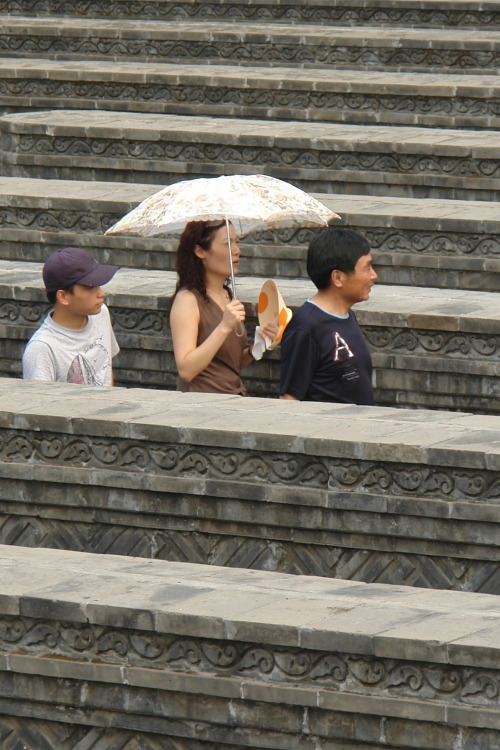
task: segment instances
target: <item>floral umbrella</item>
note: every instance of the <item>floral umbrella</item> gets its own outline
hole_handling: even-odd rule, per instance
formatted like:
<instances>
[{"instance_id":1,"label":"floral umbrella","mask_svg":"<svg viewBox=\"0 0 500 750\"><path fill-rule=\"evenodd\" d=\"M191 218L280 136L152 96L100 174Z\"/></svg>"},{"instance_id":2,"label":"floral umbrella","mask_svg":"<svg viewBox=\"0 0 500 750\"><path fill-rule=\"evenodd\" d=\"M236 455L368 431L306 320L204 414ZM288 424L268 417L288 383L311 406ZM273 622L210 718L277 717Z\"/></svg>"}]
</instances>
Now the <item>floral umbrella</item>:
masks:
<instances>
[{"instance_id":1,"label":"floral umbrella","mask_svg":"<svg viewBox=\"0 0 500 750\"><path fill-rule=\"evenodd\" d=\"M147 198L105 232L110 235L127 233L143 236L152 236L162 234L181 234L189 221L219 219L231 222L240 237L259 230L324 226L339 216L310 195L286 182L266 175L257 174L221 176L216 178L201 178L178 182L163 189ZM235 297L234 277L231 252L229 247L232 289Z\"/></svg>"}]
</instances>

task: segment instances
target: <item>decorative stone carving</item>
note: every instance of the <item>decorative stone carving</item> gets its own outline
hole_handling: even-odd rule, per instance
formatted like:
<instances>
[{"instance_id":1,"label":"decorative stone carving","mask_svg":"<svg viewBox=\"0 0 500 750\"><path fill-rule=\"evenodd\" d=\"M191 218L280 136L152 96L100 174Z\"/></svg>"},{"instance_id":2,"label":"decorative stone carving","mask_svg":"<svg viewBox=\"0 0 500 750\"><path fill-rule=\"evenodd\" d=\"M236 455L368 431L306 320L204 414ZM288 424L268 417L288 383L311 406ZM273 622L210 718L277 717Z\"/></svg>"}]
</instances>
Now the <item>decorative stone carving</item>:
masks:
<instances>
[{"instance_id":1,"label":"decorative stone carving","mask_svg":"<svg viewBox=\"0 0 500 750\"><path fill-rule=\"evenodd\" d=\"M476 159L470 156L466 157L431 156L415 154L399 154L359 153L303 148L273 148L244 145L185 144L178 142L157 141L153 142L121 139L117 141L97 138L71 137L17 134L13 138L14 151L24 155L54 155L70 157L92 156L101 158L103 169L107 158L138 159L148 161L176 160L253 165L274 165L316 170L353 171L421 175L427 173L448 178L479 177L497 178L500 174L500 161L493 159Z\"/></svg>"}]
</instances>

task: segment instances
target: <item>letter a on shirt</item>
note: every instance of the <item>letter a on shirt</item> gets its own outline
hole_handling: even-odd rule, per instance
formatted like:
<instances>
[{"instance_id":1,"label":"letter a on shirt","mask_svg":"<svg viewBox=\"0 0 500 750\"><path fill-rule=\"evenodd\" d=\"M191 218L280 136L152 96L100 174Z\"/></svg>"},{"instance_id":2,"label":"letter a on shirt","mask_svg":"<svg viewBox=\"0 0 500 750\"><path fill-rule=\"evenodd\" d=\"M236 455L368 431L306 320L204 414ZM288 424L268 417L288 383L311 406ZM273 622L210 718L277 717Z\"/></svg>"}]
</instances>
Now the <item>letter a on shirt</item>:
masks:
<instances>
[{"instance_id":1,"label":"letter a on shirt","mask_svg":"<svg viewBox=\"0 0 500 750\"><path fill-rule=\"evenodd\" d=\"M345 340L341 337L337 331L334 334L334 351L333 362L341 361L343 359L350 358L354 357L354 354L349 347ZM347 353L347 357L341 357L340 353L343 351Z\"/></svg>"}]
</instances>

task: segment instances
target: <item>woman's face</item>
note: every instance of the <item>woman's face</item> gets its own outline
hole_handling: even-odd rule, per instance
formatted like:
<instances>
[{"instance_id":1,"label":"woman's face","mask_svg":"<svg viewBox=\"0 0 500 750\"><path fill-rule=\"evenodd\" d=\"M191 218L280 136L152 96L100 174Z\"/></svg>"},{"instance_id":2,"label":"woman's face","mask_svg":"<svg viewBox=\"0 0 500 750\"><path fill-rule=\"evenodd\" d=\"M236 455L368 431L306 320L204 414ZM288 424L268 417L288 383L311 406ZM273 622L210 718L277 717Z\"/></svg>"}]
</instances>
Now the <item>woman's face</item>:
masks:
<instances>
[{"instance_id":1,"label":"woman's face","mask_svg":"<svg viewBox=\"0 0 500 750\"><path fill-rule=\"evenodd\" d=\"M228 248L228 239L226 226L224 225L216 230L212 237L209 250L204 250L199 246L196 247L195 252L202 260L206 273L211 273L226 278L230 275L230 268ZM234 274L238 273L239 268L240 250L236 233L232 224L229 224L229 233L231 244L231 253L232 257Z\"/></svg>"}]
</instances>

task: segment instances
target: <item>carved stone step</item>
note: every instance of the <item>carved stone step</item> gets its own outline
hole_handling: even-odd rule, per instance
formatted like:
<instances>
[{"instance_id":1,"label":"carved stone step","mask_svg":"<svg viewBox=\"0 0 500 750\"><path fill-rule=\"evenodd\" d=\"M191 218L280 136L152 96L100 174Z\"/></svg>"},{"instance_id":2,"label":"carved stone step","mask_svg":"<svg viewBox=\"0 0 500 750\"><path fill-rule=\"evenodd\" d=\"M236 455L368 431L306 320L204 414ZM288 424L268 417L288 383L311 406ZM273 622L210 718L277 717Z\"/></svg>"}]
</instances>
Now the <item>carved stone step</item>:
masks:
<instances>
[{"instance_id":1,"label":"carved stone step","mask_svg":"<svg viewBox=\"0 0 500 750\"><path fill-rule=\"evenodd\" d=\"M497 292L500 287L500 209L498 203L474 201L455 201L316 194L317 198L327 204L341 216L340 224L349 226L365 235L370 243L381 283ZM122 216L162 186L113 183L46 180L0 177L0 259L9 260L43 261L54 249L69 245L85 247L102 262L109 262L133 268L174 270L177 241L175 237L142 238L131 236L104 236L104 232ZM258 233L242 241L243 257L241 274L267 278L306 278L305 258L307 246L315 230L302 229Z\"/></svg>"},{"instance_id":2,"label":"carved stone step","mask_svg":"<svg viewBox=\"0 0 500 750\"><path fill-rule=\"evenodd\" d=\"M415 290L401 286L385 286L378 284L372 291L370 300L356 306L356 315L363 329L373 356L376 401L378 405L413 406L496 414L500 409L500 308L498 294L425 288ZM117 384L172 389L177 379L167 318L168 301L175 285L175 273L122 268L106 287L116 333L122 350L116 359L115 375ZM19 375L25 342L42 321L49 307L43 288L40 264L0 261L0 375ZM277 396L279 369L279 348L244 371L244 379L251 395ZM237 280L238 297L246 304L248 329L252 338L256 320L255 309L263 279L242 278ZM294 309L313 293L315 287L307 280L278 279L280 290L287 305Z\"/></svg>"},{"instance_id":3,"label":"carved stone step","mask_svg":"<svg viewBox=\"0 0 500 750\"><path fill-rule=\"evenodd\" d=\"M328 24L351 26L401 26L405 28L413 26L483 28L500 28L500 3L496 0L479 3L475 0L377 0L283 0L232 0L226 3L215 0L177 0L173 3L166 0L95 0L85 6L85 16L101 18L125 18L207 21L213 20L237 23L248 21L266 24L270 22ZM77 0L0 0L0 13L36 17L48 15L71 16L82 19L81 6Z\"/></svg>"},{"instance_id":4,"label":"carved stone step","mask_svg":"<svg viewBox=\"0 0 500 750\"><path fill-rule=\"evenodd\" d=\"M98 109L152 113L208 115L251 118L421 126L455 128L500 129L500 85L494 76L444 73L405 73L323 69L268 68L246 66L92 61L71 62L47 60L2 58L0 62L0 113L40 109Z\"/></svg>"},{"instance_id":5,"label":"carved stone step","mask_svg":"<svg viewBox=\"0 0 500 750\"><path fill-rule=\"evenodd\" d=\"M311 123L305 128L301 122L282 122L278 129L273 122L186 116L58 110L54 111L6 115L0 119L0 164L4 175L53 179L102 180L166 184L193 177L237 173L266 173L289 181L312 192L345 193L424 198L498 200L500 193L500 132L457 131L441 129Z\"/></svg>"},{"instance_id":6,"label":"carved stone step","mask_svg":"<svg viewBox=\"0 0 500 750\"><path fill-rule=\"evenodd\" d=\"M32 452L30 476L55 476L52 484L30 481L18 492L30 500L9 504L13 510L37 507L37 517L20 516L16 529L40 533L35 543L1 547L0 617L3 624L4 710L0 725L12 748L152 748L258 750L366 749L411 748L415 750L498 749L497 697L500 686L497 597L482 593L432 590L280 573L286 562L298 572L302 557L320 563L318 548L276 538L260 544L234 532L224 540L228 568L182 562L188 554L208 554L207 521L202 533L182 532L167 511L181 506L181 492L167 491L171 476L180 470L188 449L180 433L171 446L155 434L147 394L137 393L122 424L126 437L108 446L113 465L98 469L98 451L76 424L66 456L57 455L57 464L73 461L75 466L46 466L36 436L19 434L18 445ZM287 520L293 537L302 535L297 519L299 502L284 485L283 503L271 504L263 492L246 504L203 491L197 497L192 529L211 508L239 517L243 504L258 508L258 514ZM232 473L254 463L271 474L282 458L277 452L255 460L236 434L237 453L219 449L219 459L200 442L191 463L218 477L211 482L204 476L190 483L215 488L229 483L216 473L226 455ZM69 487L83 502L57 508L72 496L61 489L62 476L86 474L96 484L114 472L130 476L132 468L144 482L141 492L103 487L104 502L85 481ZM319 526L331 515L342 523L365 514L345 511L335 491L328 492L322 508L299 508ZM391 553L378 556L380 578L402 571L420 580L412 557ZM142 434L133 440L134 453L141 458L149 444L157 451L158 467L134 466L123 450L135 425ZM246 409L223 409L254 431L269 426L247 399ZM345 564L353 579L368 554L360 549L349 566L337 548L331 548L329 560ZM103 555L73 551L112 544L120 532L123 553ZM176 403L165 399L157 433L174 433L166 411ZM89 394L89 412L104 431L111 420L101 420L97 396ZM429 578L441 584L440 570L421 554ZM48 389L40 387L27 390L39 410ZM260 568L274 555L284 558L268 570L241 570L238 566ZM462 562L451 560L441 566L451 576L459 574ZM484 577L498 578L497 559L484 566ZM359 480L376 476L376 464L368 462ZM208 400L200 399L190 409L190 424ZM375 523L388 512L377 497ZM2 534L15 527L15 515L2 523ZM64 547L47 550L58 531ZM147 528L134 529L139 508ZM425 539L424 519L411 518ZM115 495L127 498L127 516ZM293 451L286 467L299 464ZM109 414L123 406L112 399ZM341 417L326 423L342 429ZM168 466L167 458L181 459L175 467ZM170 556L170 561L139 558ZM444 484L446 472L434 472ZM79 469L84 456L91 466ZM77 405L76 394L66 405Z\"/></svg>"},{"instance_id":7,"label":"carved stone step","mask_svg":"<svg viewBox=\"0 0 500 750\"><path fill-rule=\"evenodd\" d=\"M500 68L500 40L495 30L364 28L333 27L314 25L303 27L250 23L234 25L217 22L195 23L188 21L107 20L86 18L55 18L39 19L3 16L0 20L0 56L86 60L92 59L208 63L217 62L272 66L334 66L338 68L378 69L398 71L404 70L497 73Z\"/></svg>"}]
</instances>

